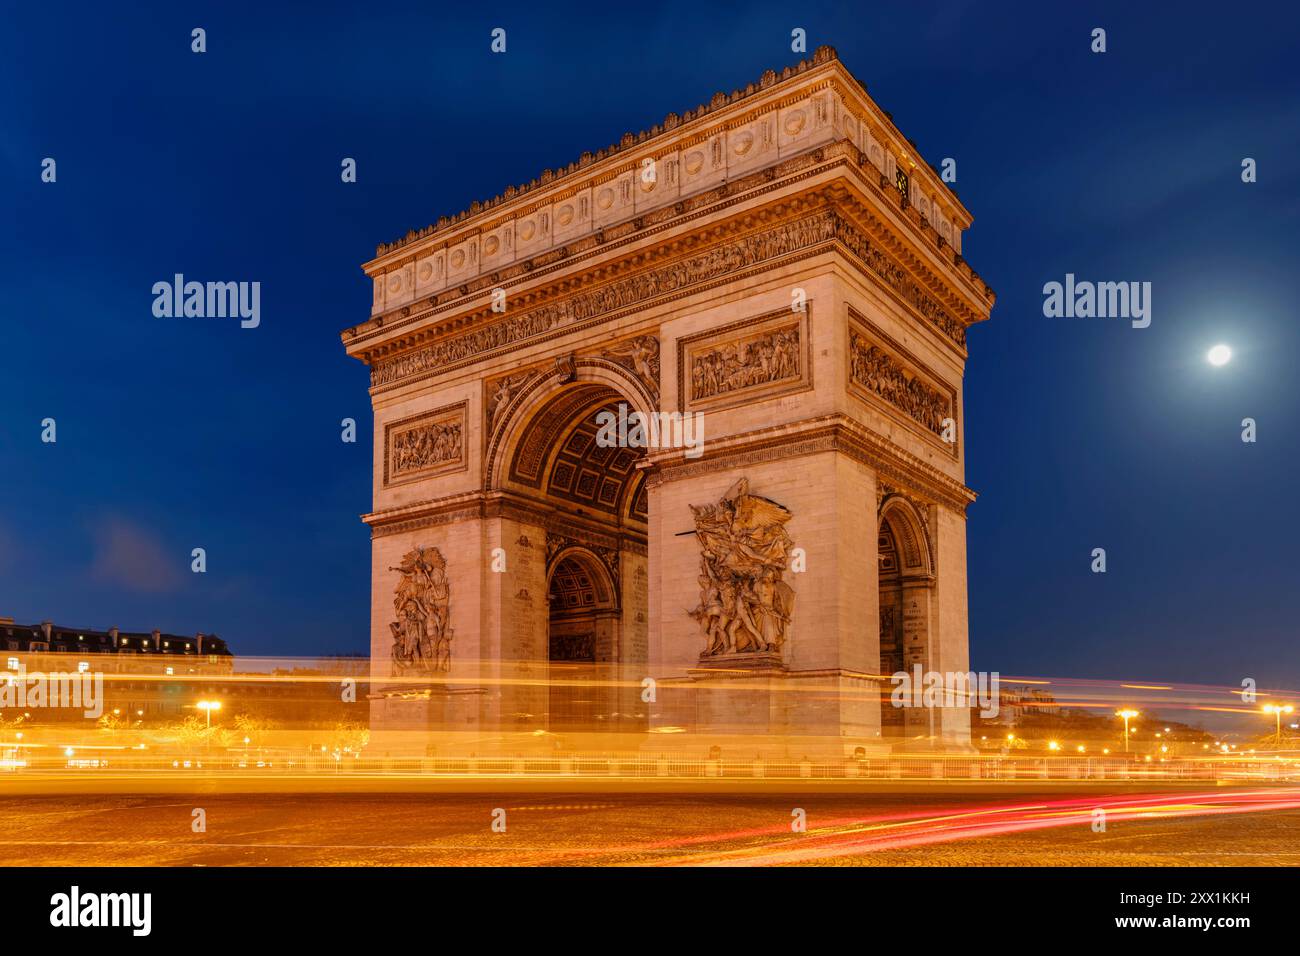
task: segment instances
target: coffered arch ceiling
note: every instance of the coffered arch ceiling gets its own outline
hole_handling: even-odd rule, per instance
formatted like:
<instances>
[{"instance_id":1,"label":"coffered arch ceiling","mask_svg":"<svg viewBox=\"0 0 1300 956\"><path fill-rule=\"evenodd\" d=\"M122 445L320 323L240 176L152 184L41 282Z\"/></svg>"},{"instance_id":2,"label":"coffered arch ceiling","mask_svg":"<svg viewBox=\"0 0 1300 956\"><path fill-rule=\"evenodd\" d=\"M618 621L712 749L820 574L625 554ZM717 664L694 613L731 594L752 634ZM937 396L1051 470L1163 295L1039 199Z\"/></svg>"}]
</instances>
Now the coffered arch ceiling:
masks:
<instances>
[{"instance_id":1,"label":"coffered arch ceiling","mask_svg":"<svg viewBox=\"0 0 1300 956\"><path fill-rule=\"evenodd\" d=\"M583 383L568 387L549 399L531 416L510 460L509 477L512 482L533 489L550 499L592 514L619 520L627 518L643 523L647 520L645 476L635 465L645 456L645 449L600 445L596 439L601 426L598 416L607 411L618 417L620 405L628 409L622 396L607 384Z\"/></svg>"},{"instance_id":2,"label":"coffered arch ceiling","mask_svg":"<svg viewBox=\"0 0 1300 956\"><path fill-rule=\"evenodd\" d=\"M548 587L548 598L551 618L584 614L616 608L612 583L600 560L589 553L577 550L570 550L559 559L551 569Z\"/></svg>"}]
</instances>

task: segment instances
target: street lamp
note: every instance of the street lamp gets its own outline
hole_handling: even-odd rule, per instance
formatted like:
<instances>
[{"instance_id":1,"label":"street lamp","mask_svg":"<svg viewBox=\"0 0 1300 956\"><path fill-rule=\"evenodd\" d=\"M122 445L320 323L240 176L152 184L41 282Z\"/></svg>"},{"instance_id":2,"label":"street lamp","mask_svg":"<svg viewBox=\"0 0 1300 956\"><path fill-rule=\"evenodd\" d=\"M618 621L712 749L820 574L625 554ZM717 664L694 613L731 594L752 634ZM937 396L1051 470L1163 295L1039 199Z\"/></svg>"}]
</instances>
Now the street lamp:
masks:
<instances>
[{"instance_id":1,"label":"street lamp","mask_svg":"<svg viewBox=\"0 0 1300 956\"><path fill-rule=\"evenodd\" d=\"M1275 732L1276 740L1276 745L1280 748L1281 744L1280 725L1281 717L1284 713L1289 714L1293 712L1295 708L1291 705L1267 704L1262 707L1264 713L1271 713L1275 715L1275 720L1276 728Z\"/></svg>"},{"instance_id":2,"label":"street lamp","mask_svg":"<svg viewBox=\"0 0 1300 956\"><path fill-rule=\"evenodd\" d=\"M1124 720L1124 731L1125 753L1129 753L1129 721L1133 718L1139 716L1139 712L1131 709L1122 709L1114 714Z\"/></svg>"},{"instance_id":3,"label":"street lamp","mask_svg":"<svg viewBox=\"0 0 1300 956\"><path fill-rule=\"evenodd\" d=\"M205 711L207 720L207 729L210 730L211 724L211 712L220 710L222 705L220 701L215 701L199 700L196 705L197 708Z\"/></svg>"}]
</instances>

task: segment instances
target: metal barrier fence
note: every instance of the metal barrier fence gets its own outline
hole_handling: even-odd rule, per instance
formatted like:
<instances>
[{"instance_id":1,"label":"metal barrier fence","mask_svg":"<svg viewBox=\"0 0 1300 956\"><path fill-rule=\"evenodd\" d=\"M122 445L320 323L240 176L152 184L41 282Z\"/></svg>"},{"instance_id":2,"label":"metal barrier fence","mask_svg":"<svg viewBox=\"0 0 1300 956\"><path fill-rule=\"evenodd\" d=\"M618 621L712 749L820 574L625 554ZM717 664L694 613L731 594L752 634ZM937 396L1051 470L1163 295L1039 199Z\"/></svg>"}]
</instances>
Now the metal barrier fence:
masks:
<instances>
[{"instance_id":1,"label":"metal barrier fence","mask_svg":"<svg viewBox=\"0 0 1300 956\"><path fill-rule=\"evenodd\" d=\"M272 755L262 758L225 754L172 756L157 754L61 758L45 756L5 761L0 772L48 771L199 772L203 773L396 775L458 777L525 777L655 779L712 779L912 781L1243 781L1300 783L1300 761L1274 758L1188 759L1169 758L1155 763L1119 758L929 755L900 755L851 758L724 760L677 754L514 756L378 757L348 754Z\"/></svg>"}]
</instances>

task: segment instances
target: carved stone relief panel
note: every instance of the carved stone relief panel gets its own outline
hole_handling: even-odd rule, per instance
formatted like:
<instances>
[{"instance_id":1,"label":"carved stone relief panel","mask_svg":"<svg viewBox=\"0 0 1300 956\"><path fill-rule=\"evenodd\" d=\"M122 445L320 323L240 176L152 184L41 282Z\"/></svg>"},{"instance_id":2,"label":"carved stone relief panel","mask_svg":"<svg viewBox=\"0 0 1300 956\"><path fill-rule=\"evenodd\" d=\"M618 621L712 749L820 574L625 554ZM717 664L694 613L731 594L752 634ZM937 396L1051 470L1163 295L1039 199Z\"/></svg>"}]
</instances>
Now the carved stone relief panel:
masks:
<instances>
[{"instance_id":1,"label":"carved stone relief panel","mask_svg":"<svg viewBox=\"0 0 1300 956\"><path fill-rule=\"evenodd\" d=\"M635 374L656 402L660 393L660 346L658 338L654 335L643 335L609 347L601 353L602 357L618 363Z\"/></svg>"},{"instance_id":2,"label":"carved stone relief panel","mask_svg":"<svg viewBox=\"0 0 1300 956\"><path fill-rule=\"evenodd\" d=\"M551 633L549 643L549 660L557 662L595 662L595 636L594 632L570 633Z\"/></svg>"},{"instance_id":3,"label":"carved stone relief panel","mask_svg":"<svg viewBox=\"0 0 1300 956\"><path fill-rule=\"evenodd\" d=\"M485 386L484 406L488 436L493 434L502 421L505 409L525 385L540 373L540 368L531 368L505 375L488 381Z\"/></svg>"},{"instance_id":4,"label":"carved stone relief panel","mask_svg":"<svg viewBox=\"0 0 1300 956\"><path fill-rule=\"evenodd\" d=\"M788 509L770 499L750 493L748 479L740 478L715 505L691 506L701 552L699 605L689 613L699 622L705 646L700 659L737 655L773 655L780 660L793 613L795 595L792 587L783 580L793 542L784 526L793 517Z\"/></svg>"},{"instance_id":5,"label":"carved stone relief panel","mask_svg":"<svg viewBox=\"0 0 1300 956\"><path fill-rule=\"evenodd\" d=\"M683 411L714 410L745 404L809 389L812 385L809 327L812 306L810 302L803 313L795 313L785 309L678 340L678 394Z\"/></svg>"},{"instance_id":6,"label":"carved stone relief panel","mask_svg":"<svg viewBox=\"0 0 1300 956\"><path fill-rule=\"evenodd\" d=\"M395 620L389 624L393 639L391 657L395 671L400 674L421 674L450 671L452 630L449 624L450 585L444 557L436 547L416 547L404 556L400 565L389 569L400 574L394 593Z\"/></svg>"},{"instance_id":7,"label":"carved stone relief panel","mask_svg":"<svg viewBox=\"0 0 1300 956\"><path fill-rule=\"evenodd\" d=\"M950 454L956 457L957 413L957 392L927 370L917 358L855 311L850 310L848 362L849 391L869 404L882 403L904 414L913 430L936 442ZM945 440L945 420L951 420L951 441Z\"/></svg>"},{"instance_id":8,"label":"carved stone relief panel","mask_svg":"<svg viewBox=\"0 0 1300 956\"><path fill-rule=\"evenodd\" d=\"M384 452L384 483L385 487L403 484L454 471L463 470L467 467L466 443L466 404L462 402L392 422L385 425Z\"/></svg>"}]
</instances>

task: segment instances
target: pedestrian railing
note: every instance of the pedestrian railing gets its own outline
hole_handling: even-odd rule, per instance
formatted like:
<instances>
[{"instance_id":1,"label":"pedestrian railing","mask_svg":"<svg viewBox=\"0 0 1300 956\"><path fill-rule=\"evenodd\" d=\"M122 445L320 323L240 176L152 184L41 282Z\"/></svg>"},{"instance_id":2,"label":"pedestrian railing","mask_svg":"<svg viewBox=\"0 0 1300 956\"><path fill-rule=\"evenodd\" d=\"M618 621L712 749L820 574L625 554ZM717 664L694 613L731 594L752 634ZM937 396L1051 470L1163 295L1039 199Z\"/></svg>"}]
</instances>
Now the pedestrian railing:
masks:
<instances>
[{"instance_id":1,"label":"pedestrian railing","mask_svg":"<svg viewBox=\"0 0 1300 956\"><path fill-rule=\"evenodd\" d=\"M868 757L761 757L734 759L673 753L654 754L636 753L596 756L592 754L436 756L431 757L312 754L305 755L281 754L255 760L229 754L176 756L131 754L92 760L34 756L5 767L6 773L62 771L91 774L103 771L174 773L241 773L249 775L318 774L377 775L421 777L496 777L824 781L920 783L925 782L1123 782L1196 781L1300 783L1300 761L1273 757L1171 758L1155 761L1117 757L946 755L876 755Z\"/></svg>"}]
</instances>

